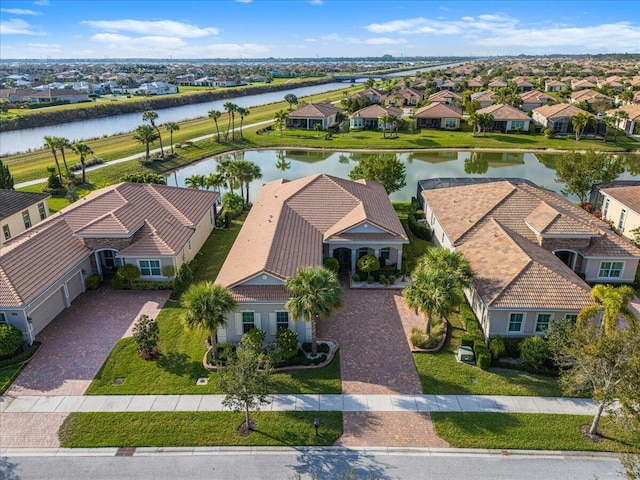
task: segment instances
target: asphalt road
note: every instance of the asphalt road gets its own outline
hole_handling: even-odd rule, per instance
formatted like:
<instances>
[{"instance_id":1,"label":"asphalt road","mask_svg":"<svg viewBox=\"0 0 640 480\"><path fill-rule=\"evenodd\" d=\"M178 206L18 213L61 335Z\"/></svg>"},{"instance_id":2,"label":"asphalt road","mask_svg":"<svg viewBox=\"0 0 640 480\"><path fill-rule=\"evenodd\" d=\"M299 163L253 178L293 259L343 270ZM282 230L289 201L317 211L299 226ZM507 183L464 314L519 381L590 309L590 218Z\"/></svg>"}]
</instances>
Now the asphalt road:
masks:
<instances>
[{"instance_id":1,"label":"asphalt road","mask_svg":"<svg viewBox=\"0 0 640 480\"><path fill-rule=\"evenodd\" d=\"M334 480L448 479L483 480L595 479L603 480L624 478L618 473L622 468L616 457L598 456L569 456L546 454L523 454L451 453L384 451L378 452L294 449L287 451L268 449L264 451L212 453L202 455L165 453L148 456L118 457L82 456L87 454L78 452L71 456L27 456L3 457L0 461L0 480L86 480L128 479L145 480L174 479L231 479L252 480L256 479L291 480L303 479ZM358 473L350 477L353 468Z\"/></svg>"}]
</instances>

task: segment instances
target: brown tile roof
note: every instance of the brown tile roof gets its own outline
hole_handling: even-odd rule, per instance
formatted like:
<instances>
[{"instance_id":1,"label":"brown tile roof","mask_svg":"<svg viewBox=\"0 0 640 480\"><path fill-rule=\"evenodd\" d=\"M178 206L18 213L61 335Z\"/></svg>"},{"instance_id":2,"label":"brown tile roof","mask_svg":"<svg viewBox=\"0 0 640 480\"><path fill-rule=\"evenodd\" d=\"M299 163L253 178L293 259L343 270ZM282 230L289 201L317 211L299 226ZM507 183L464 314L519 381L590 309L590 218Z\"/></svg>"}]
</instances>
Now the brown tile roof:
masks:
<instances>
[{"instance_id":1,"label":"brown tile roof","mask_svg":"<svg viewBox=\"0 0 640 480\"><path fill-rule=\"evenodd\" d=\"M550 101L555 101L554 97L552 97L542 92L535 90L530 90L532 91L523 92L519 95L523 101L523 103L534 103L532 102L542 103Z\"/></svg>"},{"instance_id":2,"label":"brown tile roof","mask_svg":"<svg viewBox=\"0 0 640 480\"><path fill-rule=\"evenodd\" d=\"M446 101L450 99L453 99L457 101L461 101L462 97L456 93L446 90L441 90L429 96L428 100L432 102L441 102Z\"/></svg>"},{"instance_id":3,"label":"brown tile roof","mask_svg":"<svg viewBox=\"0 0 640 480\"><path fill-rule=\"evenodd\" d=\"M576 102L580 102L585 101L591 103L598 101L605 101L612 102L611 98L599 92L589 89L577 91L571 93L571 99Z\"/></svg>"},{"instance_id":4,"label":"brown tile roof","mask_svg":"<svg viewBox=\"0 0 640 480\"><path fill-rule=\"evenodd\" d=\"M414 117L417 118L461 118L462 114L461 110L458 108L445 103L435 102L420 108L415 112Z\"/></svg>"},{"instance_id":5,"label":"brown tile roof","mask_svg":"<svg viewBox=\"0 0 640 480\"><path fill-rule=\"evenodd\" d=\"M476 100L480 102L493 101L494 96L496 95L495 91L489 90L490 91L479 92L476 94L472 94L471 97L472 100Z\"/></svg>"},{"instance_id":6,"label":"brown tile roof","mask_svg":"<svg viewBox=\"0 0 640 480\"><path fill-rule=\"evenodd\" d=\"M337 113L342 111L341 109L327 103L322 103L318 104L309 104L302 107L289 113L289 118L326 118Z\"/></svg>"},{"instance_id":7,"label":"brown tile roof","mask_svg":"<svg viewBox=\"0 0 640 480\"><path fill-rule=\"evenodd\" d=\"M525 219L525 223L532 228L539 234L546 235L552 235L599 236L598 230L594 227L583 223L575 219L568 215L563 214L544 201L542 201L537 208L530 213Z\"/></svg>"},{"instance_id":8,"label":"brown tile roof","mask_svg":"<svg viewBox=\"0 0 640 480\"><path fill-rule=\"evenodd\" d=\"M370 105L353 113L351 116L353 118L379 118L386 114L394 115L401 118L403 112L400 109L392 107L384 107L380 105Z\"/></svg>"},{"instance_id":9,"label":"brown tile roof","mask_svg":"<svg viewBox=\"0 0 640 480\"><path fill-rule=\"evenodd\" d=\"M477 110L476 114L491 114L496 121L505 120L530 120L530 117L525 113L509 105L501 104L495 104L490 106Z\"/></svg>"},{"instance_id":10,"label":"brown tile roof","mask_svg":"<svg viewBox=\"0 0 640 480\"><path fill-rule=\"evenodd\" d=\"M545 105L537 108L532 111L536 113L545 118L549 118L572 117L578 114L583 113L591 114L573 105L562 103L554 105Z\"/></svg>"},{"instance_id":11,"label":"brown tile roof","mask_svg":"<svg viewBox=\"0 0 640 480\"><path fill-rule=\"evenodd\" d=\"M51 195L44 193L27 192L4 189L0 189L0 220L1 220L26 209L30 206L34 204L48 199Z\"/></svg>"},{"instance_id":12,"label":"brown tile roof","mask_svg":"<svg viewBox=\"0 0 640 480\"><path fill-rule=\"evenodd\" d=\"M622 106L618 108L607 111L607 114L613 114L618 111L622 111L626 112L630 121L636 121L636 122L640 120L640 105L631 104L627 104ZM640 94L640 92L636 93Z\"/></svg>"},{"instance_id":13,"label":"brown tile roof","mask_svg":"<svg viewBox=\"0 0 640 480\"><path fill-rule=\"evenodd\" d=\"M232 292L234 299L238 302L252 302L269 301L286 302L291 296L287 288L283 285L252 285L242 286L233 287Z\"/></svg>"},{"instance_id":14,"label":"brown tile roof","mask_svg":"<svg viewBox=\"0 0 640 480\"><path fill-rule=\"evenodd\" d=\"M324 239L348 239L350 235L361 235L342 232L365 222L386 231L388 235L377 233L378 237L390 241L407 243L407 237L382 185L376 182L360 181L354 182L323 174L319 174L293 181L279 180L268 183L263 186L215 282L231 287L239 284L265 271L282 280L294 275L299 267L321 264Z\"/></svg>"},{"instance_id":15,"label":"brown tile roof","mask_svg":"<svg viewBox=\"0 0 640 480\"><path fill-rule=\"evenodd\" d=\"M100 238L114 238L133 237L133 243L120 251L120 255L152 256L165 255L174 255L182 249L193 233L198 222L207 212L218 196L218 192L213 192L147 184L122 183L95 191L7 242L0 253L0 304L8 306L19 306L25 304L69 269L90 254L92 250L84 246L83 237Z\"/></svg>"},{"instance_id":16,"label":"brown tile roof","mask_svg":"<svg viewBox=\"0 0 640 480\"><path fill-rule=\"evenodd\" d=\"M591 288L552 253L501 226L495 219L491 219L458 248L469 260L477 276L474 282L474 286L485 303L492 308L517 308L579 310L592 304L589 293Z\"/></svg>"},{"instance_id":17,"label":"brown tile roof","mask_svg":"<svg viewBox=\"0 0 640 480\"><path fill-rule=\"evenodd\" d=\"M626 206L640 215L640 186L622 186L620 187L615 187L602 189L602 192Z\"/></svg>"}]
</instances>

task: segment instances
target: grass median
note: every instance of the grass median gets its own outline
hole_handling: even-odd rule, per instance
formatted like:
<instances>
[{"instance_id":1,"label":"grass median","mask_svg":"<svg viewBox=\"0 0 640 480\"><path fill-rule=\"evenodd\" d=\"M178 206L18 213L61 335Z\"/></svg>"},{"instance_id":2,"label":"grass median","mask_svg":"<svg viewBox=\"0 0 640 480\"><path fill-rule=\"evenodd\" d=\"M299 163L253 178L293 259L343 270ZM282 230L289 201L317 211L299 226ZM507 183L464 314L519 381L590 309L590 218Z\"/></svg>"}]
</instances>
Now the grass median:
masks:
<instances>
[{"instance_id":1,"label":"grass median","mask_svg":"<svg viewBox=\"0 0 640 480\"><path fill-rule=\"evenodd\" d=\"M244 421L244 414L233 412L113 412L109 413L71 413L61 427L58 434L62 447L71 448L88 447L185 447L208 446L331 446L342 433L342 412L256 412L251 414L251 419L256 422L255 430L247 437L238 435L238 429ZM315 435L313 420L317 414L320 418L319 435Z\"/></svg>"}]
</instances>

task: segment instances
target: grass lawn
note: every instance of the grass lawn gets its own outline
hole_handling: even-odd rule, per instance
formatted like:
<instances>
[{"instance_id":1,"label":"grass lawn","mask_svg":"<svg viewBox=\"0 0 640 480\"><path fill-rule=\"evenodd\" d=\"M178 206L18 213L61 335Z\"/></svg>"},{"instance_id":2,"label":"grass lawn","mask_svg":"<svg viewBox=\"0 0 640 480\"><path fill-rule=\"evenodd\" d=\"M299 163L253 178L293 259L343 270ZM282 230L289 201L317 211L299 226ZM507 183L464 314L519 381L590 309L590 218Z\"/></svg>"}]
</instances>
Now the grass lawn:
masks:
<instances>
[{"instance_id":1,"label":"grass lawn","mask_svg":"<svg viewBox=\"0 0 640 480\"><path fill-rule=\"evenodd\" d=\"M414 359L420 378L424 394L458 394L562 396L556 378L539 376L515 370L495 369L484 371L478 367L456 362L453 352L460 344L461 336L465 333L458 315L454 314L450 317L449 335L444 347L441 351L435 354L414 353Z\"/></svg>"},{"instance_id":2,"label":"grass lawn","mask_svg":"<svg viewBox=\"0 0 640 480\"><path fill-rule=\"evenodd\" d=\"M217 386L217 373L207 371L202 363L205 352L204 342L209 332L202 330L186 330L181 321L184 311L179 302L169 300L156 318L160 331L160 341L158 346L163 354L157 361L146 361L139 358L135 344L131 338L122 339L116 345L88 389L86 394L205 394L220 393ZM320 369L302 370L272 375L273 393L341 393L339 356L336 356L329 366ZM244 221L243 217L235 220L233 227L226 229L215 229L198 255L194 272L194 281L215 280L218 273ZM208 385L196 386L196 379L206 377L210 378ZM113 385L114 378L126 378L123 385Z\"/></svg>"},{"instance_id":3,"label":"grass lawn","mask_svg":"<svg viewBox=\"0 0 640 480\"><path fill-rule=\"evenodd\" d=\"M244 437L237 434L237 430L244 421L244 414L232 412L121 412L117 413L71 413L58 432L62 447L175 447L198 446L331 446L342 433L342 412L321 412L319 433L316 437L312 421L317 412L256 412L251 414L251 419L256 422L256 429L251 435Z\"/></svg>"},{"instance_id":4,"label":"grass lawn","mask_svg":"<svg viewBox=\"0 0 640 480\"><path fill-rule=\"evenodd\" d=\"M590 424L593 417L580 415L501 413L480 413L458 412L451 413L433 412L431 414L437 434L453 447L464 448L555 450L620 452L629 451L640 452L640 445L637 441L626 437L604 416L600 423L600 430L604 437L601 442L594 442L584 438L581 431L582 426Z\"/></svg>"},{"instance_id":5,"label":"grass lawn","mask_svg":"<svg viewBox=\"0 0 640 480\"><path fill-rule=\"evenodd\" d=\"M407 234L410 241L410 244L403 246L403 264L408 272L412 271L418 258L425 254L429 248L433 247L433 243L419 238L412 234L408 227L408 222L407 218L410 208L410 202L395 202L393 205L396 212Z\"/></svg>"},{"instance_id":6,"label":"grass lawn","mask_svg":"<svg viewBox=\"0 0 640 480\"><path fill-rule=\"evenodd\" d=\"M17 377L24 368L26 367L27 363L22 363L24 364L13 366L7 367L0 369L0 395L5 393L6 390L10 387L12 383Z\"/></svg>"}]
</instances>

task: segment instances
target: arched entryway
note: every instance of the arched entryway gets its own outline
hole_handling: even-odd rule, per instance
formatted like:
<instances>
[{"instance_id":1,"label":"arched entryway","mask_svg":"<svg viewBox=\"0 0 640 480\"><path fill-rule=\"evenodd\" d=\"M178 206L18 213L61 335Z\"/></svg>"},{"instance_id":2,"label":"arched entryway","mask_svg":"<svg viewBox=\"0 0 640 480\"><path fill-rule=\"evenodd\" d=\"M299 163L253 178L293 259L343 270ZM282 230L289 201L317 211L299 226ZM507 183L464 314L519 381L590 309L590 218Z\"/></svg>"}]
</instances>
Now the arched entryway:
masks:
<instances>
[{"instance_id":1,"label":"arched entryway","mask_svg":"<svg viewBox=\"0 0 640 480\"><path fill-rule=\"evenodd\" d=\"M553 252L565 265L566 265L573 270L575 269L576 260L577 256L576 252L572 250L557 250Z\"/></svg>"},{"instance_id":2,"label":"arched entryway","mask_svg":"<svg viewBox=\"0 0 640 480\"><path fill-rule=\"evenodd\" d=\"M350 248L341 247L334 250L333 253L333 257L337 259L339 263L341 269L351 269L351 260L352 256Z\"/></svg>"},{"instance_id":3,"label":"arched entryway","mask_svg":"<svg viewBox=\"0 0 640 480\"><path fill-rule=\"evenodd\" d=\"M110 249L104 249L96 252L96 255L99 272L102 276L108 276L118 267L122 265L122 261L117 255L118 250Z\"/></svg>"}]
</instances>

